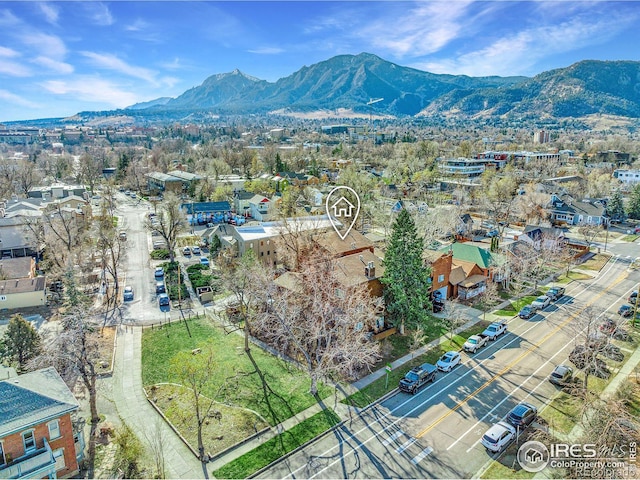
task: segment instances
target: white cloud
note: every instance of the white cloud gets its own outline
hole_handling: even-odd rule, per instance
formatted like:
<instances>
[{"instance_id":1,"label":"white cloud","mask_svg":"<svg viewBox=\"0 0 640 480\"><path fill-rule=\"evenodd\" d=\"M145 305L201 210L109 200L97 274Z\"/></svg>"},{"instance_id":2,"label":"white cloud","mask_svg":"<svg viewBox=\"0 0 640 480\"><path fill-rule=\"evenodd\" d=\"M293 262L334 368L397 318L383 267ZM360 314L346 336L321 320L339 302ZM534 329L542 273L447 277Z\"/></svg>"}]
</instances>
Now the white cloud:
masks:
<instances>
[{"instance_id":1,"label":"white cloud","mask_svg":"<svg viewBox=\"0 0 640 480\"><path fill-rule=\"evenodd\" d=\"M157 73L147 68L134 66L129 64L112 54L102 54L86 51L81 52L81 54L91 60L93 64L101 68L111 70L136 78L141 79L153 84L157 84L156 77Z\"/></svg>"},{"instance_id":2,"label":"white cloud","mask_svg":"<svg viewBox=\"0 0 640 480\"><path fill-rule=\"evenodd\" d=\"M41 106L29 100L23 98L4 89L0 89L0 99L15 105L28 108L37 108Z\"/></svg>"},{"instance_id":3,"label":"white cloud","mask_svg":"<svg viewBox=\"0 0 640 480\"><path fill-rule=\"evenodd\" d=\"M281 48L277 47L259 47L255 49L251 49L247 50L249 53L270 55L283 53L285 50Z\"/></svg>"},{"instance_id":4,"label":"white cloud","mask_svg":"<svg viewBox=\"0 0 640 480\"><path fill-rule=\"evenodd\" d=\"M88 16L93 23L100 26L108 26L114 24L114 19L107 5L103 3L99 2L88 2L83 4L86 10Z\"/></svg>"},{"instance_id":5,"label":"white cloud","mask_svg":"<svg viewBox=\"0 0 640 480\"><path fill-rule=\"evenodd\" d=\"M59 37L41 32L31 31L25 31L20 34L20 39L22 43L34 49L39 55L46 56L59 60L63 59L67 53L67 49L65 43Z\"/></svg>"},{"instance_id":6,"label":"white cloud","mask_svg":"<svg viewBox=\"0 0 640 480\"><path fill-rule=\"evenodd\" d=\"M413 63L412 67L436 73L463 74L474 76L503 75L532 75L532 69L539 61L552 55L569 52L601 43L616 34L631 21L627 18L615 18L615 14L598 20L575 18L556 25L539 26L528 29L522 29L511 35L507 34L486 47L448 59Z\"/></svg>"},{"instance_id":7,"label":"white cloud","mask_svg":"<svg viewBox=\"0 0 640 480\"><path fill-rule=\"evenodd\" d=\"M15 77L26 77L31 76L33 72L26 66L20 63L15 62L6 60L2 60L0 63L0 74L3 74Z\"/></svg>"},{"instance_id":8,"label":"white cloud","mask_svg":"<svg viewBox=\"0 0 640 480\"><path fill-rule=\"evenodd\" d=\"M73 66L65 62L61 61L57 61L48 57L39 56L34 59L33 62L46 68L54 72L61 74L71 74L74 70Z\"/></svg>"},{"instance_id":9,"label":"white cloud","mask_svg":"<svg viewBox=\"0 0 640 480\"><path fill-rule=\"evenodd\" d=\"M129 24L124 27L126 31L137 32L145 30L149 27L149 23L141 19L136 19L133 23Z\"/></svg>"},{"instance_id":10,"label":"white cloud","mask_svg":"<svg viewBox=\"0 0 640 480\"><path fill-rule=\"evenodd\" d=\"M60 12L58 7L50 3L43 2L39 2L37 5L48 23L55 25L57 25L59 17Z\"/></svg>"},{"instance_id":11,"label":"white cloud","mask_svg":"<svg viewBox=\"0 0 640 480\"><path fill-rule=\"evenodd\" d=\"M116 108L123 108L137 102L137 97L134 93L124 90L116 84L110 81L94 76L83 76L75 79L66 81L58 80L53 80L44 82L40 85L47 91L54 95L67 96L71 98L93 103L101 103L109 105Z\"/></svg>"},{"instance_id":12,"label":"white cloud","mask_svg":"<svg viewBox=\"0 0 640 480\"><path fill-rule=\"evenodd\" d=\"M9 10L5 9L0 10L0 26L15 26L21 23L19 19Z\"/></svg>"},{"instance_id":13,"label":"white cloud","mask_svg":"<svg viewBox=\"0 0 640 480\"><path fill-rule=\"evenodd\" d=\"M4 57L6 58L19 56L18 52L12 49L5 47L0 46L0 57Z\"/></svg>"}]
</instances>

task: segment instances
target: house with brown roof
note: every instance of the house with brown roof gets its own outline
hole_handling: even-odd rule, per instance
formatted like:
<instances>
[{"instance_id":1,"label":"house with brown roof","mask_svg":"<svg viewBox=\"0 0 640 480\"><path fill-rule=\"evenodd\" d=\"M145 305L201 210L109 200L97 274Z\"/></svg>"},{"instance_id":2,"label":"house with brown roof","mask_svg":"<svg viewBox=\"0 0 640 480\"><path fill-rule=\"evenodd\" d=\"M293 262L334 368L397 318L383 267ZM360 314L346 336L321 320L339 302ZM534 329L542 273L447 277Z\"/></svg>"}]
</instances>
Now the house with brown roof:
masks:
<instances>
[{"instance_id":1,"label":"house with brown roof","mask_svg":"<svg viewBox=\"0 0 640 480\"><path fill-rule=\"evenodd\" d=\"M486 288L486 284L492 277L492 259L490 251L482 247L464 242L456 242L448 246L441 248L439 251L443 253L447 252L451 252L452 258L451 271L449 277L449 296L464 299L469 299L481 294Z\"/></svg>"},{"instance_id":2,"label":"house with brown roof","mask_svg":"<svg viewBox=\"0 0 640 480\"><path fill-rule=\"evenodd\" d=\"M25 308L46 305L46 277L41 276L33 278L24 278L0 280L0 310Z\"/></svg>"}]
</instances>

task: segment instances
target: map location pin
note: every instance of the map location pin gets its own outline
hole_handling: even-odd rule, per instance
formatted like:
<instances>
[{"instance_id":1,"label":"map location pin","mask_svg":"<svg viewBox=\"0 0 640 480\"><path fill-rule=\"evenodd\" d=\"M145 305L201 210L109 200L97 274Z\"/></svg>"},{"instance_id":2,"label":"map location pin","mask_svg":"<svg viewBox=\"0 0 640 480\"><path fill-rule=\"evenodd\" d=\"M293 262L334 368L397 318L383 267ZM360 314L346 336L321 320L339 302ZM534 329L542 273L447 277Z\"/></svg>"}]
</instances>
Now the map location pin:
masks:
<instances>
[{"instance_id":1,"label":"map location pin","mask_svg":"<svg viewBox=\"0 0 640 480\"><path fill-rule=\"evenodd\" d=\"M333 189L326 198L325 202L326 212L334 229L341 239L344 240L356 222L360 209L360 201L358 195L352 188L345 186L338 186Z\"/></svg>"}]
</instances>

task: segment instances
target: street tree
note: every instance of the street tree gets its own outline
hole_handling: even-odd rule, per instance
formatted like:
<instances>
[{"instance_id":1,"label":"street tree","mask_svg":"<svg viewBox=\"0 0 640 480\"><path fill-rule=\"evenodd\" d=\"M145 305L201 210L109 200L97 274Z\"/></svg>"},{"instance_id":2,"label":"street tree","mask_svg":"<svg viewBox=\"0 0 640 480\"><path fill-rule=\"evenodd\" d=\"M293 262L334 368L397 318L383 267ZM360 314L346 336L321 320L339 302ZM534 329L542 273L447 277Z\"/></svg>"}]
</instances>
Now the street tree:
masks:
<instances>
[{"instance_id":1,"label":"street tree","mask_svg":"<svg viewBox=\"0 0 640 480\"><path fill-rule=\"evenodd\" d=\"M15 314L11 318L4 334L0 341L0 360L7 360L11 363L17 362L18 369L21 373L26 368L27 362L38 355L40 351L42 341L40 336L32 324L26 320L19 314Z\"/></svg>"},{"instance_id":2,"label":"street tree","mask_svg":"<svg viewBox=\"0 0 640 480\"><path fill-rule=\"evenodd\" d=\"M318 382L325 377L337 376L343 379L354 379L361 370L370 368L379 358L379 344L369 339L369 332L381 314L381 299L371 296L366 284L343 284L344 273L335 260L326 255L325 250L315 249L303 258L296 273L290 272L279 277L277 282L271 282L263 288L264 308L258 312L254 324L256 335L278 350L300 362L311 379L310 393L315 396L318 391Z\"/></svg>"},{"instance_id":3,"label":"street tree","mask_svg":"<svg viewBox=\"0 0 640 480\"><path fill-rule=\"evenodd\" d=\"M430 285L430 269L423 263L423 238L418 235L414 221L407 209L402 209L393 225L391 237L384 258L385 271L381 279L384 288L383 292L388 315L392 323L400 328L402 333L405 326L410 329L421 327L427 332L431 333L432 327L429 323L430 318L431 304L429 297Z\"/></svg>"},{"instance_id":4,"label":"street tree","mask_svg":"<svg viewBox=\"0 0 640 480\"><path fill-rule=\"evenodd\" d=\"M615 189L607 205L606 211L607 215L611 220L623 222L626 218L626 214L623 202L622 192L618 189Z\"/></svg>"},{"instance_id":5,"label":"street tree","mask_svg":"<svg viewBox=\"0 0 640 480\"><path fill-rule=\"evenodd\" d=\"M156 232L165 240L169 253L169 260L172 264L175 259L175 250L178 236L187 229L187 224L183 214L180 209L180 201L178 197L172 193L168 193L161 204L156 217L157 221L155 224L149 220L145 221L146 228L152 232Z\"/></svg>"},{"instance_id":6,"label":"street tree","mask_svg":"<svg viewBox=\"0 0 640 480\"><path fill-rule=\"evenodd\" d=\"M206 397L205 393L214 390L213 379L210 372L214 369L215 356L213 350L210 346L208 347L201 347L193 352L187 351L178 352L170 361L170 373L175 378L185 387L190 390L189 394L191 399L190 405L196 425L197 432L198 454L201 461L205 461L205 450L203 438L203 428L215 403L215 396Z\"/></svg>"},{"instance_id":7,"label":"street tree","mask_svg":"<svg viewBox=\"0 0 640 480\"><path fill-rule=\"evenodd\" d=\"M630 218L636 219L636 220L640 219L640 182L633 187L633 188L629 196L627 207L627 212Z\"/></svg>"}]
</instances>

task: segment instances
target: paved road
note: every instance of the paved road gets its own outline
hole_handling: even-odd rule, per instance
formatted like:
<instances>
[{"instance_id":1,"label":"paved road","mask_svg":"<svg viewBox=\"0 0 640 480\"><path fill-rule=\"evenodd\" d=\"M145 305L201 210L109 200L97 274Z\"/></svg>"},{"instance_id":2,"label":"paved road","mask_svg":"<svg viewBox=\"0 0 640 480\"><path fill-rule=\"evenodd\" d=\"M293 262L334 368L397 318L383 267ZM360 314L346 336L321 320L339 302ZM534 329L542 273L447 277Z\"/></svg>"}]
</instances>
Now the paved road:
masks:
<instances>
[{"instance_id":1,"label":"paved road","mask_svg":"<svg viewBox=\"0 0 640 480\"><path fill-rule=\"evenodd\" d=\"M542 408L556 393L555 387L548 383L547 377L557 364L564 363L583 327L581 319L585 318L585 309L590 306L599 309L600 315L614 316L618 306L639 281L640 273L627 271L627 263L613 260L604 268L597 280L571 283L566 296L541 314L528 320L514 319L509 320L509 333L473 356L463 355L463 364L449 374L440 374L435 383L429 385L416 395L398 394L356 416L329 435L312 443L308 447L275 465L263 474L262 478L470 478L491 459L479 442L483 433L520 401L526 400Z\"/></svg>"}]
</instances>

